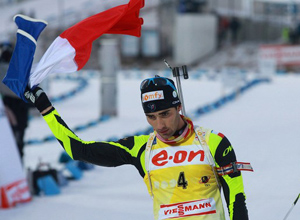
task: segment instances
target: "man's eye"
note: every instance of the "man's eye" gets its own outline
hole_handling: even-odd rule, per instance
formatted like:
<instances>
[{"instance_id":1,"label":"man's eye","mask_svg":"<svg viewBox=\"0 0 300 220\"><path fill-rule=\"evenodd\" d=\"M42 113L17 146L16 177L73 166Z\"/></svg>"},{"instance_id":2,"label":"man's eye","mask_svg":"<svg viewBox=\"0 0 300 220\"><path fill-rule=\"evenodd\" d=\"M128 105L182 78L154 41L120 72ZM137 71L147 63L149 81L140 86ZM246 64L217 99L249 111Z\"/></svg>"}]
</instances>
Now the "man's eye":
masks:
<instances>
[{"instance_id":1,"label":"man's eye","mask_svg":"<svg viewBox=\"0 0 300 220\"><path fill-rule=\"evenodd\" d=\"M161 116L165 117L169 115L169 112L165 112L161 114Z\"/></svg>"},{"instance_id":2,"label":"man's eye","mask_svg":"<svg viewBox=\"0 0 300 220\"><path fill-rule=\"evenodd\" d=\"M148 118L153 120L154 118L155 120L155 116L151 115L148 115Z\"/></svg>"}]
</instances>

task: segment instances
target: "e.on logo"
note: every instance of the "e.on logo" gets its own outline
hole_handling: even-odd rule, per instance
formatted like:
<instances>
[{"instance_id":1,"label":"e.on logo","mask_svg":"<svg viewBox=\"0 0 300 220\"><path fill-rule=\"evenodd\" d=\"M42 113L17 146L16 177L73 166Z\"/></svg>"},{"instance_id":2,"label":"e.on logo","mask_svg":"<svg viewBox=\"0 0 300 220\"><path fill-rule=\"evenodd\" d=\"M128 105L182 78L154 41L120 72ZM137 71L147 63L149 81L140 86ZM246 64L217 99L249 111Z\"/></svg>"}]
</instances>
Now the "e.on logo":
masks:
<instances>
[{"instance_id":1,"label":"e.on logo","mask_svg":"<svg viewBox=\"0 0 300 220\"><path fill-rule=\"evenodd\" d=\"M151 160L152 164L154 165L153 169L156 169L170 167L186 165L195 164L204 164L205 156L204 151L200 149L196 151L191 149L181 150L174 151L169 149L168 150L164 150L160 149L160 151L155 153ZM188 147L187 145L183 148Z\"/></svg>"},{"instance_id":2,"label":"e.on logo","mask_svg":"<svg viewBox=\"0 0 300 220\"><path fill-rule=\"evenodd\" d=\"M143 94L142 96L142 100L143 104L145 102L157 100L162 100L164 99L164 95L163 90L157 90L159 91L152 92L148 92Z\"/></svg>"}]
</instances>

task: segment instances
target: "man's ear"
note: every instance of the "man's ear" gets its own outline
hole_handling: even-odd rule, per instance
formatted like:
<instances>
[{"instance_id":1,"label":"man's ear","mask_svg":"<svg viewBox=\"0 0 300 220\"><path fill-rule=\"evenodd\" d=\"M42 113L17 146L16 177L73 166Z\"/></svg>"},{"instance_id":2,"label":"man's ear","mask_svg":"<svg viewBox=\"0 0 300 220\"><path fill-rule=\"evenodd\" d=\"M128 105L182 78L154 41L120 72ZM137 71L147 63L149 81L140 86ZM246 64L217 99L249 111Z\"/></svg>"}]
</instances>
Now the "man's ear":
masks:
<instances>
[{"instance_id":1,"label":"man's ear","mask_svg":"<svg viewBox=\"0 0 300 220\"><path fill-rule=\"evenodd\" d=\"M181 103L180 105L176 106L177 110L177 112L180 112L182 108L182 107Z\"/></svg>"}]
</instances>

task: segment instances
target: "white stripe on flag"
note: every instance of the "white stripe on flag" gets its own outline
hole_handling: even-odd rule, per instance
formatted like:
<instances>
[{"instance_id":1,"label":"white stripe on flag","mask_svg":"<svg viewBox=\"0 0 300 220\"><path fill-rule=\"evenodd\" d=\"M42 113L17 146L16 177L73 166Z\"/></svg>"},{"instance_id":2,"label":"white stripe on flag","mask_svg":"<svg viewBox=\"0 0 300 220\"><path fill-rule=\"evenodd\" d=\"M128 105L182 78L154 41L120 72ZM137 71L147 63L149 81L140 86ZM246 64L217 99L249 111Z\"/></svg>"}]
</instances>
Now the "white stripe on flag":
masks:
<instances>
[{"instance_id":1,"label":"white stripe on flag","mask_svg":"<svg viewBox=\"0 0 300 220\"><path fill-rule=\"evenodd\" d=\"M71 73L77 71L77 66L74 59L76 54L75 50L67 40L60 37L57 37L47 50L36 67L32 72L29 78L29 84L31 88L36 85L43 81L49 74L62 73Z\"/></svg>"}]
</instances>

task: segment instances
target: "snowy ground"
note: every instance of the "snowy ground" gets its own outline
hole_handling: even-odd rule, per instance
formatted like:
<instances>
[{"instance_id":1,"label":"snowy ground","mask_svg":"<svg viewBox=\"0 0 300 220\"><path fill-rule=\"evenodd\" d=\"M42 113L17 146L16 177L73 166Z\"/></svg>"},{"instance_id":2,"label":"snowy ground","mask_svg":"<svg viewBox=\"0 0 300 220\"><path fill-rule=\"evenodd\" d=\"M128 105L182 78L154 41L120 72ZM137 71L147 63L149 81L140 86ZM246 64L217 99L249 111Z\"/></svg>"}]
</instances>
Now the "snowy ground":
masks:
<instances>
[{"instance_id":1,"label":"snowy ground","mask_svg":"<svg viewBox=\"0 0 300 220\"><path fill-rule=\"evenodd\" d=\"M195 119L195 123L206 127L213 128L226 134L232 143L239 161L251 162L255 170L254 173L244 172L243 176L250 218L256 220L282 219L292 204L300 190L299 183L300 177L299 164L300 122L299 114L300 102L300 75L281 75L273 78L272 82L258 85L220 109ZM82 180L70 182L69 186L62 188L61 195L50 197L34 197L33 201L8 210L0 210L0 219L7 220L69 219L110 220L120 219L143 220L153 219L152 212L152 203L142 179L133 166L123 166L116 168L106 168L98 167L91 171L85 172ZM90 129L77 133L83 140L105 140L113 136L122 137L148 127L142 111L139 99L139 83L144 76L138 76L125 77L119 74L118 89L118 101L119 117L110 120ZM85 123L98 117L99 113L100 99L99 95L100 85L97 75L89 78L89 86L83 91L74 97L56 104L56 108L70 127ZM197 79L182 81L187 113L201 106L217 99L222 93L222 85L219 81L209 80L205 77ZM35 167L40 158L46 162L50 162L54 167L61 168L57 161L62 150L58 143L50 142L46 144L27 146L25 152L25 167ZM40 117L32 120L26 134L26 140L34 138L40 139L50 134L49 129ZM76 87L76 81L52 80L50 84L49 94L54 96ZM288 219L293 220L299 219L300 213L300 207L298 203Z\"/></svg>"}]
</instances>

